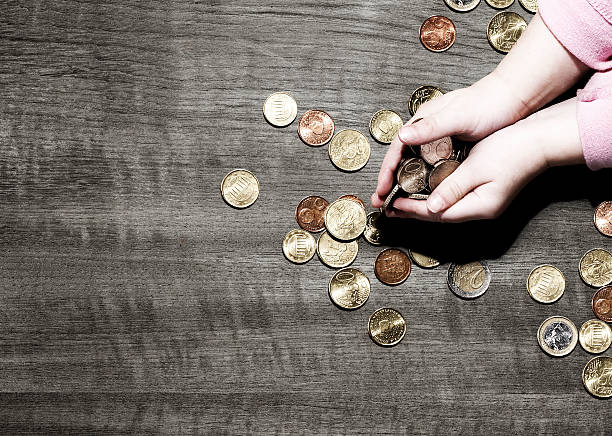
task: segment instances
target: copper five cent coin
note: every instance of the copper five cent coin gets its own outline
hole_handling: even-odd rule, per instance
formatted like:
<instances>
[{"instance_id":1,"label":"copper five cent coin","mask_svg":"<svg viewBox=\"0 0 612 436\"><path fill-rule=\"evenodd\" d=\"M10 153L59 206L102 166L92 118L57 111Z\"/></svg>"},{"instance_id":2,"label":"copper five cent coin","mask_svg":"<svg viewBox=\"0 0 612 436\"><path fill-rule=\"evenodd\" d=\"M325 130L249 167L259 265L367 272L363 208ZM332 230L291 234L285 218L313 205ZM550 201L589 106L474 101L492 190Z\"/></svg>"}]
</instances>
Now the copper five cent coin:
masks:
<instances>
[{"instance_id":1,"label":"copper five cent coin","mask_svg":"<svg viewBox=\"0 0 612 436\"><path fill-rule=\"evenodd\" d=\"M301 117L298 123L298 134L303 142L310 146L317 147L326 144L333 136L335 128L334 122L329 114L321 110L307 110Z\"/></svg>"},{"instance_id":2,"label":"copper five cent coin","mask_svg":"<svg viewBox=\"0 0 612 436\"><path fill-rule=\"evenodd\" d=\"M612 237L612 201L603 201L596 209L594 215L594 222L595 226L599 232L608 237Z\"/></svg>"},{"instance_id":3,"label":"copper five cent coin","mask_svg":"<svg viewBox=\"0 0 612 436\"><path fill-rule=\"evenodd\" d=\"M402 283L407 279L411 272L411 261L409 256L401 250L392 248L381 251L375 259L375 274L382 283L389 285L398 285Z\"/></svg>"},{"instance_id":4,"label":"copper five cent coin","mask_svg":"<svg viewBox=\"0 0 612 436\"><path fill-rule=\"evenodd\" d=\"M442 16L432 16L423 23L420 30L420 38L423 45L429 50L435 52L442 52L447 50L454 44L456 37L456 29L454 23L449 18Z\"/></svg>"},{"instance_id":5,"label":"copper five cent coin","mask_svg":"<svg viewBox=\"0 0 612 436\"><path fill-rule=\"evenodd\" d=\"M612 322L612 286L605 286L597 291L594 295L592 299L592 305L593 311L596 316L603 321L608 322Z\"/></svg>"},{"instance_id":6,"label":"copper five cent coin","mask_svg":"<svg viewBox=\"0 0 612 436\"><path fill-rule=\"evenodd\" d=\"M368 326L369 334L373 341L379 345L390 347L396 345L404 338L406 331L406 322L401 313L394 309L388 308L381 308L376 311L370 316Z\"/></svg>"},{"instance_id":7,"label":"copper five cent coin","mask_svg":"<svg viewBox=\"0 0 612 436\"><path fill-rule=\"evenodd\" d=\"M445 159L449 159L453 153L453 148L452 141L450 137L444 137L442 138L420 146L421 155L424 161L431 165L435 165L439 161Z\"/></svg>"},{"instance_id":8,"label":"copper five cent coin","mask_svg":"<svg viewBox=\"0 0 612 436\"><path fill-rule=\"evenodd\" d=\"M325 227L324 218L325 212L330 203L323 198L318 196L309 196L300 201L296 209L296 220L300 227L311 232L321 232Z\"/></svg>"}]
</instances>

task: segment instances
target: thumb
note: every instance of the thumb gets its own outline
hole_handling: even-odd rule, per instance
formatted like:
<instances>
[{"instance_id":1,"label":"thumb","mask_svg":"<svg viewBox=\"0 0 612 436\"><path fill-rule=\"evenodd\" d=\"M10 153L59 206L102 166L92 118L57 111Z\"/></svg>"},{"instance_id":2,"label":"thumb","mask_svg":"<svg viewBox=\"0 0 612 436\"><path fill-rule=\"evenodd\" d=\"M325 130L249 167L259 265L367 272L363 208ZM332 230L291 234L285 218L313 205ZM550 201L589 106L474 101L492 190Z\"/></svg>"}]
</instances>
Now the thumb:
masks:
<instances>
[{"instance_id":1,"label":"thumb","mask_svg":"<svg viewBox=\"0 0 612 436\"><path fill-rule=\"evenodd\" d=\"M438 213L447 209L456 203L480 184L474 173L463 163L450 175L439 184L434 190L427 200L427 209L432 213Z\"/></svg>"},{"instance_id":2,"label":"thumb","mask_svg":"<svg viewBox=\"0 0 612 436\"><path fill-rule=\"evenodd\" d=\"M403 144L412 145L424 144L444 137L465 134L469 129L469 120L466 120L460 111L452 110L449 106L442 110L431 114L424 117L417 122L403 126L398 133L398 137Z\"/></svg>"}]
</instances>

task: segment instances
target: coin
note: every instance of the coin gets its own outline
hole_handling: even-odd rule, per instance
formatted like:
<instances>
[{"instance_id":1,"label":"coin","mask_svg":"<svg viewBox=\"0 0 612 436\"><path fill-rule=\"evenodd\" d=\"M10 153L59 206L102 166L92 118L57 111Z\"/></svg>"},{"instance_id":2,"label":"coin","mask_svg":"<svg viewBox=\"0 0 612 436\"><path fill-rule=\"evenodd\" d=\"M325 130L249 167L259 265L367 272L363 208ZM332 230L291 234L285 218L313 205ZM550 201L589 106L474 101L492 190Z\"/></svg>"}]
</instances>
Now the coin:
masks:
<instances>
[{"instance_id":1,"label":"coin","mask_svg":"<svg viewBox=\"0 0 612 436\"><path fill-rule=\"evenodd\" d=\"M440 261L434 258L421 253L414 252L413 250L409 250L409 255L413 262L417 265L422 268L429 269L434 268L440 265Z\"/></svg>"},{"instance_id":2,"label":"coin","mask_svg":"<svg viewBox=\"0 0 612 436\"><path fill-rule=\"evenodd\" d=\"M370 121L369 129L372 136L375 140L381 143L388 144L392 141L397 134L399 130L403 125L403 122L400 116L396 112L389 110L380 110L373 115Z\"/></svg>"},{"instance_id":3,"label":"coin","mask_svg":"<svg viewBox=\"0 0 612 436\"><path fill-rule=\"evenodd\" d=\"M600 248L589 250L582 258L579 265L579 272L582 279L587 285L594 287L600 287L608 285L612 283L612 254L605 250Z\"/></svg>"},{"instance_id":4,"label":"coin","mask_svg":"<svg viewBox=\"0 0 612 436\"><path fill-rule=\"evenodd\" d=\"M328 151L330 159L336 167L344 171L352 172L357 171L365 166L370 158L370 145L366 137L361 133L355 130L350 129L346 129L337 133L333 138L330 143Z\"/></svg>"},{"instance_id":5,"label":"coin","mask_svg":"<svg viewBox=\"0 0 612 436\"><path fill-rule=\"evenodd\" d=\"M605 398L612 397L612 357L598 356L590 360L585 366L582 373L582 380L585 387L589 393L596 397Z\"/></svg>"},{"instance_id":6,"label":"coin","mask_svg":"<svg viewBox=\"0 0 612 436\"><path fill-rule=\"evenodd\" d=\"M437 166L432 169L429 175L428 182L429 187L433 191L445 179L449 176L459 167L460 163L454 160L445 160L440 162Z\"/></svg>"},{"instance_id":7,"label":"coin","mask_svg":"<svg viewBox=\"0 0 612 436\"><path fill-rule=\"evenodd\" d=\"M566 284L565 278L561 271L552 265L541 265L532 270L527 279L527 289L530 296L535 300L541 303L553 303L562 297Z\"/></svg>"},{"instance_id":8,"label":"coin","mask_svg":"<svg viewBox=\"0 0 612 436\"><path fill-rule=\"evenodd\" d=\"M503 53L508 53L520 37L527 26L527 24L521 16L513 12L504 11L497 14L490 20L487 30L487 37L493 48Z\"/></svg>"},{"instance_id":9,"label":"coin","mask_svg":"<svg viewBox=\"0 0 612 436\"><path fill-rule=\"evenodd\" d=\"M381 209L384 212L390 208L395 196L400 192L401 186L398 184L396 184L389 194L388 194L386 199L385 200Z\"/></svg>"},{"instance_id":10,"label":"coin","mask_svg":"<svg viewBox=\"0 0 612 436\"><path fill-rule=\"evenodd\" d=\"M597 319L592 319L585 322L581 327L579 335L579 340L582 347L587 352L595 354L601 353L607 350L610 346L612 342L612 329L605 323Z\"/></svg>"},{"instance_id":11,"label":"coin","mask_svg":"<svg viewBox=\"0 0 612 436\"><path fill-rule=\"evenodd\" d=\"M605 286L598 290L594 295L592 299L592 308L595 315L600 319L607 322L612 322L612 286Z\"/></svg>"},{"instance_id":12,"label":"coin","mask_svg":"<svg viewBox=\"0 0 612 436\"><path fill-rule=\"evenodd\" d=\"M414 115L418 110L420 106L426 102L434 99L443 95L444 93L438 88L434 86L428 85L424 85L416 89L411 95L409 103L409 110L411 115Z\"/></svg>"},{"instance_id":13,"label":"coin","mask_svg":"<svg viewBox=\"0 0 612 436\"><path fill-rule=\"evenodd\" d=\"M439 161L445 159L449 159L453 153L453 147L451 138L447 136L420 146L420 154L424 161L431 165L435 165Z\"/></svg>"},{"instance_id":14,"label":"coin","mask_svg":"<svg viewBox=\"0 0 612 436\"><path fill-rule=\"evenodd\" d=\"M430 197L429 196L428 194L424 194L417 193L413 194L410 194L408 198L410 199L421 200L426 200Z\"/></svg>"},{"instance_id":15,"label":"coin","mask_svg":"<svg viewBox=\"0 0 612 436\"><path fill-rule=\"evenodd\" d=\"M313 236L305 230L299 229L290 231L285 237L283 241L283 252L286 258L290 261L297 264L302 264L307 262L313 257L316 250L316 242Z\"/></svg>"},{"instance_id":16,"label":"coin","mask_svg":"<svg viewBox=\"0 0 612 436\"><path fill-rule=\"evenodd\" d=\"M574 349L578 341L578 332L573 322L567 318L560 316L553 316L543 321L538 330L537 336L539 344L543 351L552 356L557 357L565 356L571 353Z\"/></svg>"},{"instance_id":17,"label":"coin","mask_svg":"<svg viewBox=\"0 0 612 436\"><path fill-rule=\"evenodd\" d=\"M316 110L309 110L302 115L298 123L298 135L303 142L310 146L318 147L324 145L332 138L335 127L333 120L329 114L321 110Z\"/></svg>"},{"instance_id":18,"label":"coin","mask_svg":"<svg viewBox=\"0 0 612 436\"><path fill-rule=\"evenodd\" d=\"M339 199L330 204L325 213L325 225L330 235L339 240L344 241L348 241L356 239L362 234L366 224L366 216L365 209L356 201L348 199Z\"/></svg>"},{"instance_id":19,"label":"coin","mask_svg":"<svg viewBox=\"0 0 612 436\"><path fill-rule=\"evenodd\" d=\"M369 243L373 245L378 246L382 245L384 238L384 234L382 230L382 226L378 226L379 220L384 220L384 217L381 212L375 211L368 214L366 221L366 226L363 233L364 237Z\"/></svg>"},{"instance_id":20,"label":"coin","mask_svg":"<svg viewBox=\"0 0 612 436\"><path fill-rule=\"evenodd\" d=\"M357 309L364 305L370 294L370 282L366 275L358 269L352 268L345 268L336 272L330 281L328 288L331 301L341 308L350 310Z\"/></svg>"},{"instance_id":21,"label":"coin","mask_svg":"<svg viewBox=\"0 0 612 436\"><path fill-rule=\"evenodd\" d=\"M407 279L411 272L411 262L409 256L403 251L398 249L391 248L383 250L379 253L375 260L375 274L382 283L389 285L398 285L402 283Z\"/></svg>"},{"instance_id":22,"label":"coin","mask_svg":"<svg viewBox=\"0 0 612 436\"><path fill-rule=\"evenodd\" d=\"M423 23L420 30L420 39L425 48L434 52L442 52L447 50L454 44L456 37L456 29L454 23L449 18L442 16L432 16Z\"/></svg>"},{"instance_id":23,"label":"coin","mask_svg":"<svg viewBox=\"0 0 612 436\"><path fill-rule=\"evenodd\" d=\"M348 243L338 241L334 239L326 232L323 232L319 238L317 245L317 253L322 263L332 268L343 268L348 266L356 259L358 252L358 244L356 240Z\"/></svg>"},{"instance_id":24,"label":"coin","mask_svg":"<svg viewBox=\"0 0 612 436\"><path fill-rule=\"evenodd\" d=\"M503 9L507 8L513 4L515 0L485 0L489 6L490 6L497 9Z\"/></svg>"},{"instance_id":25,"label":"coin","mask_svg":"<svg viewBox=\"0 0 612 436\"><path fill-rule=\"evenodd\" d=\"M297 115L297 106L296 102L292 96L285 92L277 92L270 95L266 100L263 107L264 118L272 125L278 127L285 127L291 124L295 119Z\"/></svg>"},{"instance_id":26,"label":"coin","mask_svg":"<svg viewBox=\"0 0 612 436\"><path fill-rule=\"evenodd\" d=\"M426 186L427 168L423 160L416 158L409 158L400 165L397 175L397 182L400 186L402 190L409 194L417 193L423 190Z\"/></svg>"},{"instance_id":27,"label":"coin","mask_svg":"<svg viewBox=\"0 0 612 436\"><path fill-rule=\"evenodd\" d=\"M594 222L595 226L599 232L606 236L612 237L612 201L603 201L596 209L594 215Z\"/></svg>"},{"instance_id":28,"label":"coin","mask_svg":"<svg viewBox=\"0 0 612 436\"><path fill-rule=\"evenodd\" d=\"M338 199L348 199L356 202L361 205L364 209L365 210L366 209L366 205L365 204L357 195L351 194L347 194L339 197Z\"/></svg>"},{"instance_id":29,"label":"coin","mask_svg":"<svg viewBox=\"0 0 612 436\"><path fill-rule=\"evenodd\" d=\"M388 308L382 308L377 310L370 316L368 326L369 334L373 341L379 345L388 347L396 345L404 338L406 331L406 322L401 313L394 309Z\"/></svg>"},{"instance_id":30,"label":"coin","mask_svg":"<svg viewBox=\"0 0 612 436\"><path fill-rule=\"evenodd\" d=\"M251 206L258 198L260 189L258 180L251 172L242 169L238 169L232 171L225 176L221 184L221 193L223 198L230 206L241 209Z\"/></svg>"},{"instance_id":31,"label":"coin","mask_svg":"<svg viewBox=\"0 0 612 436\"><path fill-rule=\"evenodd\" d=\"M462 298L469 299L477 298L486 292L489 286L491 278L491 274L488 266L485 261L477 261L466 264L459 264L453 263L449 266L447 278L447 282L449 287L453 293Z\"/></svg>"},{"instance_id":32,"label":"coin","mask_svg":"<svg viewBox=\"0 0 612 436\"><path fill-rule=\"evenodd\" d=\"M536 0L519 0L519 2L523 8L527 10L529 12L535 14L538 10L538 1Z\"/></svg>"},{"instance_id":33,"label":"coin","mask_svg":"<svg viewBox=\"0 0 612 436\"><path fill-rule=\"evenodd\" d=\"M326 210L329 205L329 202L323 198L318 196L310 196L301 200L296 209L296 220L300 227L311 232L320 232L325 228L324 219L324 215Z\"/></svg>"},{"instance_id":34,"label":"coin","mask_svg":"<svg viewBox=\"0 0 612 436\"><path fill-rule=\"evenodd\" d=\"M470 11L477 7L481 0L445 0L445 2L449 7L455 11L460 12L465 12Z\"/></svg>"}]
</instances>

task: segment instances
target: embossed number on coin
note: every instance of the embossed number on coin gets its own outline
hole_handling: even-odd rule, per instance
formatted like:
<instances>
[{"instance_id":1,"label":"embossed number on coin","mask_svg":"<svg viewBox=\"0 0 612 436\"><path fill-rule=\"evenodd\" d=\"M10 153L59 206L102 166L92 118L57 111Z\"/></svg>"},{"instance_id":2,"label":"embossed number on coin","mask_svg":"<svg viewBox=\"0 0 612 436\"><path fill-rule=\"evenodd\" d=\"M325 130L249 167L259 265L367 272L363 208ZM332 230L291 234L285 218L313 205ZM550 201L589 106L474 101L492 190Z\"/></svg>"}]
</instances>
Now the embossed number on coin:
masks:
<instances>
[{"instance_id":1,"label":"embossed number on coin","mask_svg":"<svg viewBox=\"0 0 612 436\"><path fill-rule=\"evenodd\" d=\"M521 36L527 25L524 19L519 15L513 12L504 11L497 14L490 20L487 30L487 36L489 41L493 48L503 53L508 53Z\"/></svg>"},{"instance_id":2,"label":"embossed number on coin","mask_svg":"<svg viewBox=\"0 0 612 436\"><path fill-rule=\"evenodd\" d=\"M370 157L370 145L366 137L361 133L355 130L350 129L346 129L337 133L333 138L330 143L328 151L330 159L335 166L343 171L352 172L357 171L366 165Z\"/></svg>"},{"instance_id":3,"label":"embossed number on coin","mask_svg":"<svg viewBox=\"0 0 612 436\"><path fill-rule=\"evenodd\" d=\"M402 119L396 112L389 110L380 110L373 115L371 119L369 129L373 138L380 143L389 144L397 134L398 130L402 127L403 123Z\"/></svg>"},{"instance_id":4,"label":"embossed number on coin","mask_svg":"<svg viewBox=\"0 0 612 436\"><path fill-rule=\"evenodd\" d=\"M352 241L347 243L338 241L334 239L326 232L323 232L319 238L317 246L317 253L322 263L332 268L341 268L349 266L355 259L358 253L358 245L357 241Z\"/></svg>"},{"instance_id":5,"label":"embossed number on coin","mask_svg":"<svg viewBox=\"0 0 612 436\"><path fill-rule=\"evenodd\" d=\"M416 89L411 95L409 104L409 108L411 115L414 115L418 110L420 106L426 102L434 99L443 95L443 92L438 88L434 86L428 85L423 85Z\"/></svg>"},{"instance_id":6,"label":"embossed number on coin","mask_svg":"<svg viewBox=\"0 0 612 436\"><path fill-rule=\"evenodd\" d=\"M365 210L360 204L353 200L349 199L339 199L330 204L325 213L325 225L331 236L342 241L348 241L356 239L362 234L366 224L366 217Z\"/></svg>"},{"instance_id":7,"label":"embossed number on coin","mask_svg":"<svg viewBox=\"0 0 612 436\"><path fill-rule=\"evenodd\" d=\"M448 285L452 292L462 298L470 299L479 297L486 292L489 286L491 278L491 274L488 266L485 261L478 261L465 264L458 264L452 263L449 267L447 279Z\"/></svg>"},{"instance_id":8,"label":"embossed number on coin","mask_svg":"<svg viewBox=\"0 0 612 436\"><path fill-rule=\"evenodd\" d=\"M594 295L592 299L592 308L595 315L600 319L607 322L612 322L612 286L605 286L598 290Z\"/></svg>"},{"instance_id":9,"label":"embossed number on coin","mask_svg":"<svg viewBox=\"0 0 612 436\"><path fill-rule=\"evenodd\" d=\"M605 201L600 204L596 209L594 215L594 222L595 226L599 232L606 236L612 237L612 201Z\"/></svg>"},{"instance_id":10,"label":"embossed number on coin","mask_svg":"<svg viewBox=\"0 0 612 436\"><path fill-rule=\"evenodd\" d=\"M303 142L310 146L317 147L326 144L333 136L335 126L333 120L329 114L321 110L307 110L301 117L298 123L298 136L301 138Z\"/></svg>"}]
</instances>

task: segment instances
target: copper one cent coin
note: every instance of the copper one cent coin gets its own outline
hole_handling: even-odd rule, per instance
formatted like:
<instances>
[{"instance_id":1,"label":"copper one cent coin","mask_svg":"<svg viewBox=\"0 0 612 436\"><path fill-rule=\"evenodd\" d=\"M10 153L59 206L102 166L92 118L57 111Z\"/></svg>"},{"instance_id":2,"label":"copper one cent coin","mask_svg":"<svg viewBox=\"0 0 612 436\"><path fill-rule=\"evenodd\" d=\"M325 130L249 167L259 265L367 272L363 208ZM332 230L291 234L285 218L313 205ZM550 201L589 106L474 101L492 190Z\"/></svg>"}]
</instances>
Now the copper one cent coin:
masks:
<instances>
[{"instance_id":1,"label":"copper one cent coin","mask_svg":"<svg viewBox=\"0 0 612 436\"><path fill-rule=\"evenodd\" d=\"M392 248L390 249L386 249L379 253L375 261L375 273L378 279L383 283L389 285L398 285L402 283L407 279L411 272L411 261L408 255L401 250Z\"/></svg>"},{"instance_id":2,"label":"copper one cent coin","mask_svg":"<svg viewBox=\"0 0 612 436\"><path fill-rule=\"evenodd\" d=\"M593 311L596 316L603 321L608 322L612 322L612 286L605 286L597 291L594 295L592 299L592 305Z\"/></svg>"},{"instance_id":3,"label":"copper one cent coin","mask_svg":"<svg viewBox=\"0 0 612 436\"><path fill-rule=\"evenodd\" d=\"M594 215L594 222L595 226L599 232L608 237L612 237L612 201L605 201L600 204L596 209Z\"/></svg>"},{"instance_id":4,"label":"copper one cent coin","mask_svg":"<svg viewBox=\"0 0 612 436\"><path fill-rule=\"evenodd\" d=\"M456 28L453 22L449 18L442 16L432 16L423 23L420 30L420 38L423 45L429 50L435 52L442 52L447 50L454 44L456 37Z\"/></svg>"},{"instance_id":5,"label":"copper one cent coin","mask_svg":"<svg viewBox=\"0 0 612 436\"><path fill-rule=\"evenodd\" d=\"M422 157L424 161L431 165L435 165L439 161L444 159L448 159L452 156L453 152L453 147L451 138L447 136L431 142L420 146L421 157Z\"/></svg>"},{"instance_id":6,"label":"copper one cent coin","mask_svg":"<svg viewBox=\"0 0 612 436\"><path fill-rule=\"evenodd\" d=\"M299 226L305 230L312 232L321 232L325 227L324 218L325 212L330 203L323 198L318 196L310 196L303 199L298 205L296 209L296 219Z\"/></svg>"},{"instance_id":7,"label":"copper one cent coin","mask_svg":"<svg viewBox=\"0 0 612 436\"><path fill-rule=\"evenodd\" d=\"M330 141L334 133L335 127L334 122L330 115L321 110L309 110L303 114L298 123L298 134L302 141L308 145L316 147L321 146Z\"/></svg>"},{"instance_id":8,"label":"copper one cent coin","mask_svg":"<svg viewBox=\"0 0 612 436\"><path fill-rule=\"evenodd\" d=\"M438 186L459 167L460 163L454 160L444 160L438 165L430 172L428 181L430 189L433 191Z\"/></svg>"}]
</instances>

